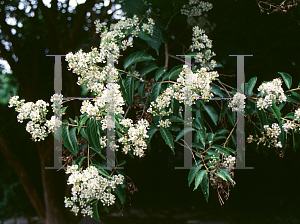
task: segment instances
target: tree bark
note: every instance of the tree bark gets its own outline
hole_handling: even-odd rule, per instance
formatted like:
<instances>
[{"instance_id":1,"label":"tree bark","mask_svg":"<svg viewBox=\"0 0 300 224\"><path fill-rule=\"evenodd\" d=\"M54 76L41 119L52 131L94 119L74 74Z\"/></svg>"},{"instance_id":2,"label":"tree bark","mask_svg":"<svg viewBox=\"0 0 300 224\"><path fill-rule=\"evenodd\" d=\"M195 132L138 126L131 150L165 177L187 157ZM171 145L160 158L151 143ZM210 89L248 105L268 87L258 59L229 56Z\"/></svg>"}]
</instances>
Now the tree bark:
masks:
<instances>
[{"instance_id":1,"label":"tree bark","mask_svg":"<svg viewBox=\"0 0 300 224\"><path fill-rule=\"evenodd\" d=\"M45 206L45 218L46 216L45 224L54 224L69 223L65 213L64 202L63 204L64 199L63 195L65 186L63 183L64 179L64 169L58 172L54 169L45 169L45 167L53 167L53 153L52 153L54 149L48 141L38 143L38 150L40 158L41 164L42 181L43 185Z\"/></svg>"}]
</instances>

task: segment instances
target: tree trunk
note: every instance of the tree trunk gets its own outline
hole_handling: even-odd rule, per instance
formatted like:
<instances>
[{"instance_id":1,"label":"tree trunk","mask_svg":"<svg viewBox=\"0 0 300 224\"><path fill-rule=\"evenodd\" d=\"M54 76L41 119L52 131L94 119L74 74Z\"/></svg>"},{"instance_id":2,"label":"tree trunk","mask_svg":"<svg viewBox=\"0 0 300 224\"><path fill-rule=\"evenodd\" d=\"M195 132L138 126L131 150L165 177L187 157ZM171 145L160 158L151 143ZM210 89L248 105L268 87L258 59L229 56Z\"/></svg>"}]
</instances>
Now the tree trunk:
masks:
<instances>
[{"instance_id":1,"label":"tree trunk","mask_svg":"<svg viewBox=\"0 0 300 224\"><path fill-rule=\"evenodd\" d=\"M41 220L45 221L45 207L44 205L38 196L38 194L36 188L33 184L28 175L25 169L22 165L18 157L10 150L9 149L3 137L0 132L0 148L1 152L6 158L12 166L13 167L23 186L30 199L30 200L38 215L40 216Z\"/></svg>"},{"instance_id":2,"label":"tree trunk","mask_svg":"<svg viewBox=\"0 0 300 224\"><path fill-rule=\"evenodd\" d=\"M54 169L45 169L45 167L53 167L53 150L54 150L53 146L49 143L49 139L44 142L38 143L38 150L40 158L41 164L42 181L43 185L45 206L45 224L53 224L70 223L66 214L66 210L64 207L64 198L65 186L64 179L65 181L64 174L64 170L58 171Z\"/></svg>"}]
</instances>

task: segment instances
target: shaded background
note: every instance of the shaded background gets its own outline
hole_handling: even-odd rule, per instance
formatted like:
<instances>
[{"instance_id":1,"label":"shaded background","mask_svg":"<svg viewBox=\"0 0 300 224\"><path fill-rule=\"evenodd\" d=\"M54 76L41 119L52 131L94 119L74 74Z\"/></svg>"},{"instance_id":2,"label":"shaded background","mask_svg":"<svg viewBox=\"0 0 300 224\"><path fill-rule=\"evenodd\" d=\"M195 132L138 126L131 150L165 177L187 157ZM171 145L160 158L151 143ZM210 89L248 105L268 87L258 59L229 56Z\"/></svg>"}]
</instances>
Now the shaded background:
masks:
<instances>
[{"instance_id":1,"label":"shaded background","mask_svg":"<svg viewBox=\"0 0 300 224\"><path fill-rule=\"evenodd\" d=\"M52 1L48 7L41 1L7 1L0 1L1 44L0 45L1 57L9 63L13 74L1 74L0 139L1 154L0 159L0 220L22 215L27 217L38 216L47 223L77 223L82 217L76 218L64 208L63 198L69 190L66 186L66 178L63 171L45 170L44 167L53 165L53 139L50 135L46 141L39 143L32 142L29 135L25 130L26 122L19 124L16 118L17 114L13 109L7 107L7 101L11 95L17 94L28 102L41 99L49 101L54 85L53 57L46 57L47 54L64 54L82 49L89 51L92 46L98 46L99 42L93 23L95 19L109 22L114 21L111 17L115 10L113 2L104 2L93 0L78 5L73 9L68 10L68 2ZM254 170L235 170L236 186L231 189L229 200L220 206L216 191L210 188L210 197L207 205L200 189L193 192L187 185L188 170L174 170L183 164L183 148L175 143L175 156L159 136L154 136L151 142L151 149L147 151L145 157L132 159L128 156L120 156L129 160L124 169L139 190L126 200L124 211L129 207L138 208L149 214L148 218L126 217L115 218L102 214L105 223L175 223L176 219L169 218L181 212L199 212L199 219L216 219L238 223L299 223L299 182L300 158L299 151L294 152L290 146L287 149L283 159L270 150L267 156L260 150L259 154L251 148L246 147L246 166L254 167ZM152 1L151 3L160 8L159 18L164 28L169 21L167 40L170 55L181 54L191 44L192 26L198 25L206 29L209 38L213 40L213 50L216 54L215 60L223 64L224 68L218 68L219 74L230 75L236 73L236 58L227 56L233 54L253 54L253 57L246 57L245 62L246 82L253 76L258 76L258 83L279 77L278 72L288 72L293 78L293 89L299 84L300 64L299 50L300 25L299 6L289 9L287 13L261 13L255 0L236 0L212 1L214 8L207 13L207 17L188 19L178 13L176 7L188 2L182 1ZM68 97L88 94L76 84L77 77L67 70L67 64L63 61L63 94ZM139 50L144 50L155 57L158 66L164 66L165 48L163 44L159 48L160 56L142 40L137 40L135 48L127 50L124 54ZM79 115L80 101L72 101L69 105L67 116L73 117ZM166 219L151 220L152 209L170 211ZM236 81L235 77L220 76L221 80L234 86ZM181 62L169 57L169 69ZM17 18L16 24L9 25L8 16ZM181 218L177 223L187 223L188 218ZM134 117L135 111L131 110L129 116ZM119 65L123 64L121 57Z\"/></svg>"}]
</instances>

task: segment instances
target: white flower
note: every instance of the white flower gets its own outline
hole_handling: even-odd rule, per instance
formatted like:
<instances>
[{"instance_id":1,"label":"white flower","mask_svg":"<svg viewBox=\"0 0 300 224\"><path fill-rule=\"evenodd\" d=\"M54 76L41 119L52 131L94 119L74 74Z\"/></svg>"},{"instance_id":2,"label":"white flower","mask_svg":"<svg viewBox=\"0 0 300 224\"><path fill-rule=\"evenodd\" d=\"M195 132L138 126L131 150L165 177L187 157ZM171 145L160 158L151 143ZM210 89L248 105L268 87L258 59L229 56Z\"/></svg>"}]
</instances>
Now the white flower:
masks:
<instances>
[{"instance_id":1,"label":"white flower","mask_svg":"<svg viewBox=\"0 0 300 224\"><path fill-rule=\"evenodd\" d=\"M294 124L290 121L288 121L284 123L283 126L285 132L288 132L291 128L292 130L295 129L295 124Z\"/></svg>"},{"instance_id":2,"label":"white flower","mask_svg":"<svg viewBox=\"0 0 300 224\"><path fill-rule=\"evenodd\" d=\"M65 197L65 207L73 208L70 210L75 213L75 216L81 208L81 214L86 215L92 216L93 214L91 204L90 205L91 198L93 199L100 200L104 206L109 206L115 203L115 196L110 191L116 188L116 185L123 184L124 176L120 174L116 175L113 175L111 179L107 179L100 174L95 166L90 166L83 170L82 169L78 170L78 165L67 166L66 174L71 174L68 179L68 183L73 185L72 190L72 197L70 198Z\"/></svg>"},{"instance_id":3,"label":"white flower","mask_svg":"<svg viewBox=\"0 0 300 224\"><path fill-rule=\"evenodd\" d=\"M261 91L262 95L262 97L258 99L257 104L257 109L258 107L260 111L262 109L267 109L268 107L272 105L273 100L275 101L278 97L279 102L283 102L286 101L287 97L285 95L283 90L281 86L282 82L281 79L277 78L270 82L263 83L259 86L258 91Z\"/></svg>"},{"instance_id":4,"label":"white flower","mask_svg":"<svg viewBox=\"0 0 300 224\"><path fill-rule=\"evenodd\" d=\"M189 5L184 5L182 9L181 10L181 14L182 14L186 15L190 17L194 16L198 16L202 15L202 12L206 12L210 10L213 7L211 3L201 1L197 0L190 0L189 3Z\"/></svg>"},{"instance_id":5,"label":"white flower","mask_svg":"<svg viewBox=\"0 0 300 224\"><path fill-rule=\"evenodd\" d=\"M232 111L243 111L245 107L245 99L246 99L245 95L238 92L233 96L233 100L229 103L229 107L232 108Z\"/></svg>"},{"instance_id":6,"label":"white flower","mask_svg":"<svg viewBox=\"0 0 300 224\"><path fill-rule=\"evenodd\" d=\"M295 112L296 120L299 120L300 118L300 108L298 108Z\"/></svg>"}]
</instances>

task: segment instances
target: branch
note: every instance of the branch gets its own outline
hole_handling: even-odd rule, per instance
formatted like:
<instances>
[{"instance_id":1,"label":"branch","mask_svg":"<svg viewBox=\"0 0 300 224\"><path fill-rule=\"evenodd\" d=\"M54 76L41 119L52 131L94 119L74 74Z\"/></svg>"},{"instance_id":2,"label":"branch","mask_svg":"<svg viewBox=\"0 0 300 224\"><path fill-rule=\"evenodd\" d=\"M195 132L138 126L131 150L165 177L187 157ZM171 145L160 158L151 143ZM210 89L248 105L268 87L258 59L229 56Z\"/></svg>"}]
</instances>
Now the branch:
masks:
<instances>
[{"instance_id":1,"label":"branch","mask_svg":"<svg viewBox=\"0 0 300 224\"><path fill-rule=\"evenodd\" d=\"M1 152L6 158L12 166L13 167L23 186L32 204L40 218L44 221L45 221L45 206L40 199L38 195L37 191L35 187L31 181L25 169L21 164L22 164L18 157L13 153L9 149L6 144L2 135L0 133L0 148Z\"/></svg>"},{"instance_id":2,"label":"branch","mask_svg":"<svg viewBox=\"0 0 300 224\"><path fill-rule=\"evenodd\" d=\"M186 62L182 59L173 55L169 54L168 55L168 56L180 61L185 63Z\"/></svg>"},{"instance_id":3,"label":"branch","mask_svg":"<svg viewBox=\"0 0 300 224\"><path fill-rule=\"evenodd\" d=\"M168 52L168 43L165 43L165 64L164 69L167 70L168 68L169 55Z\"/></svg>"}]
</instances>

